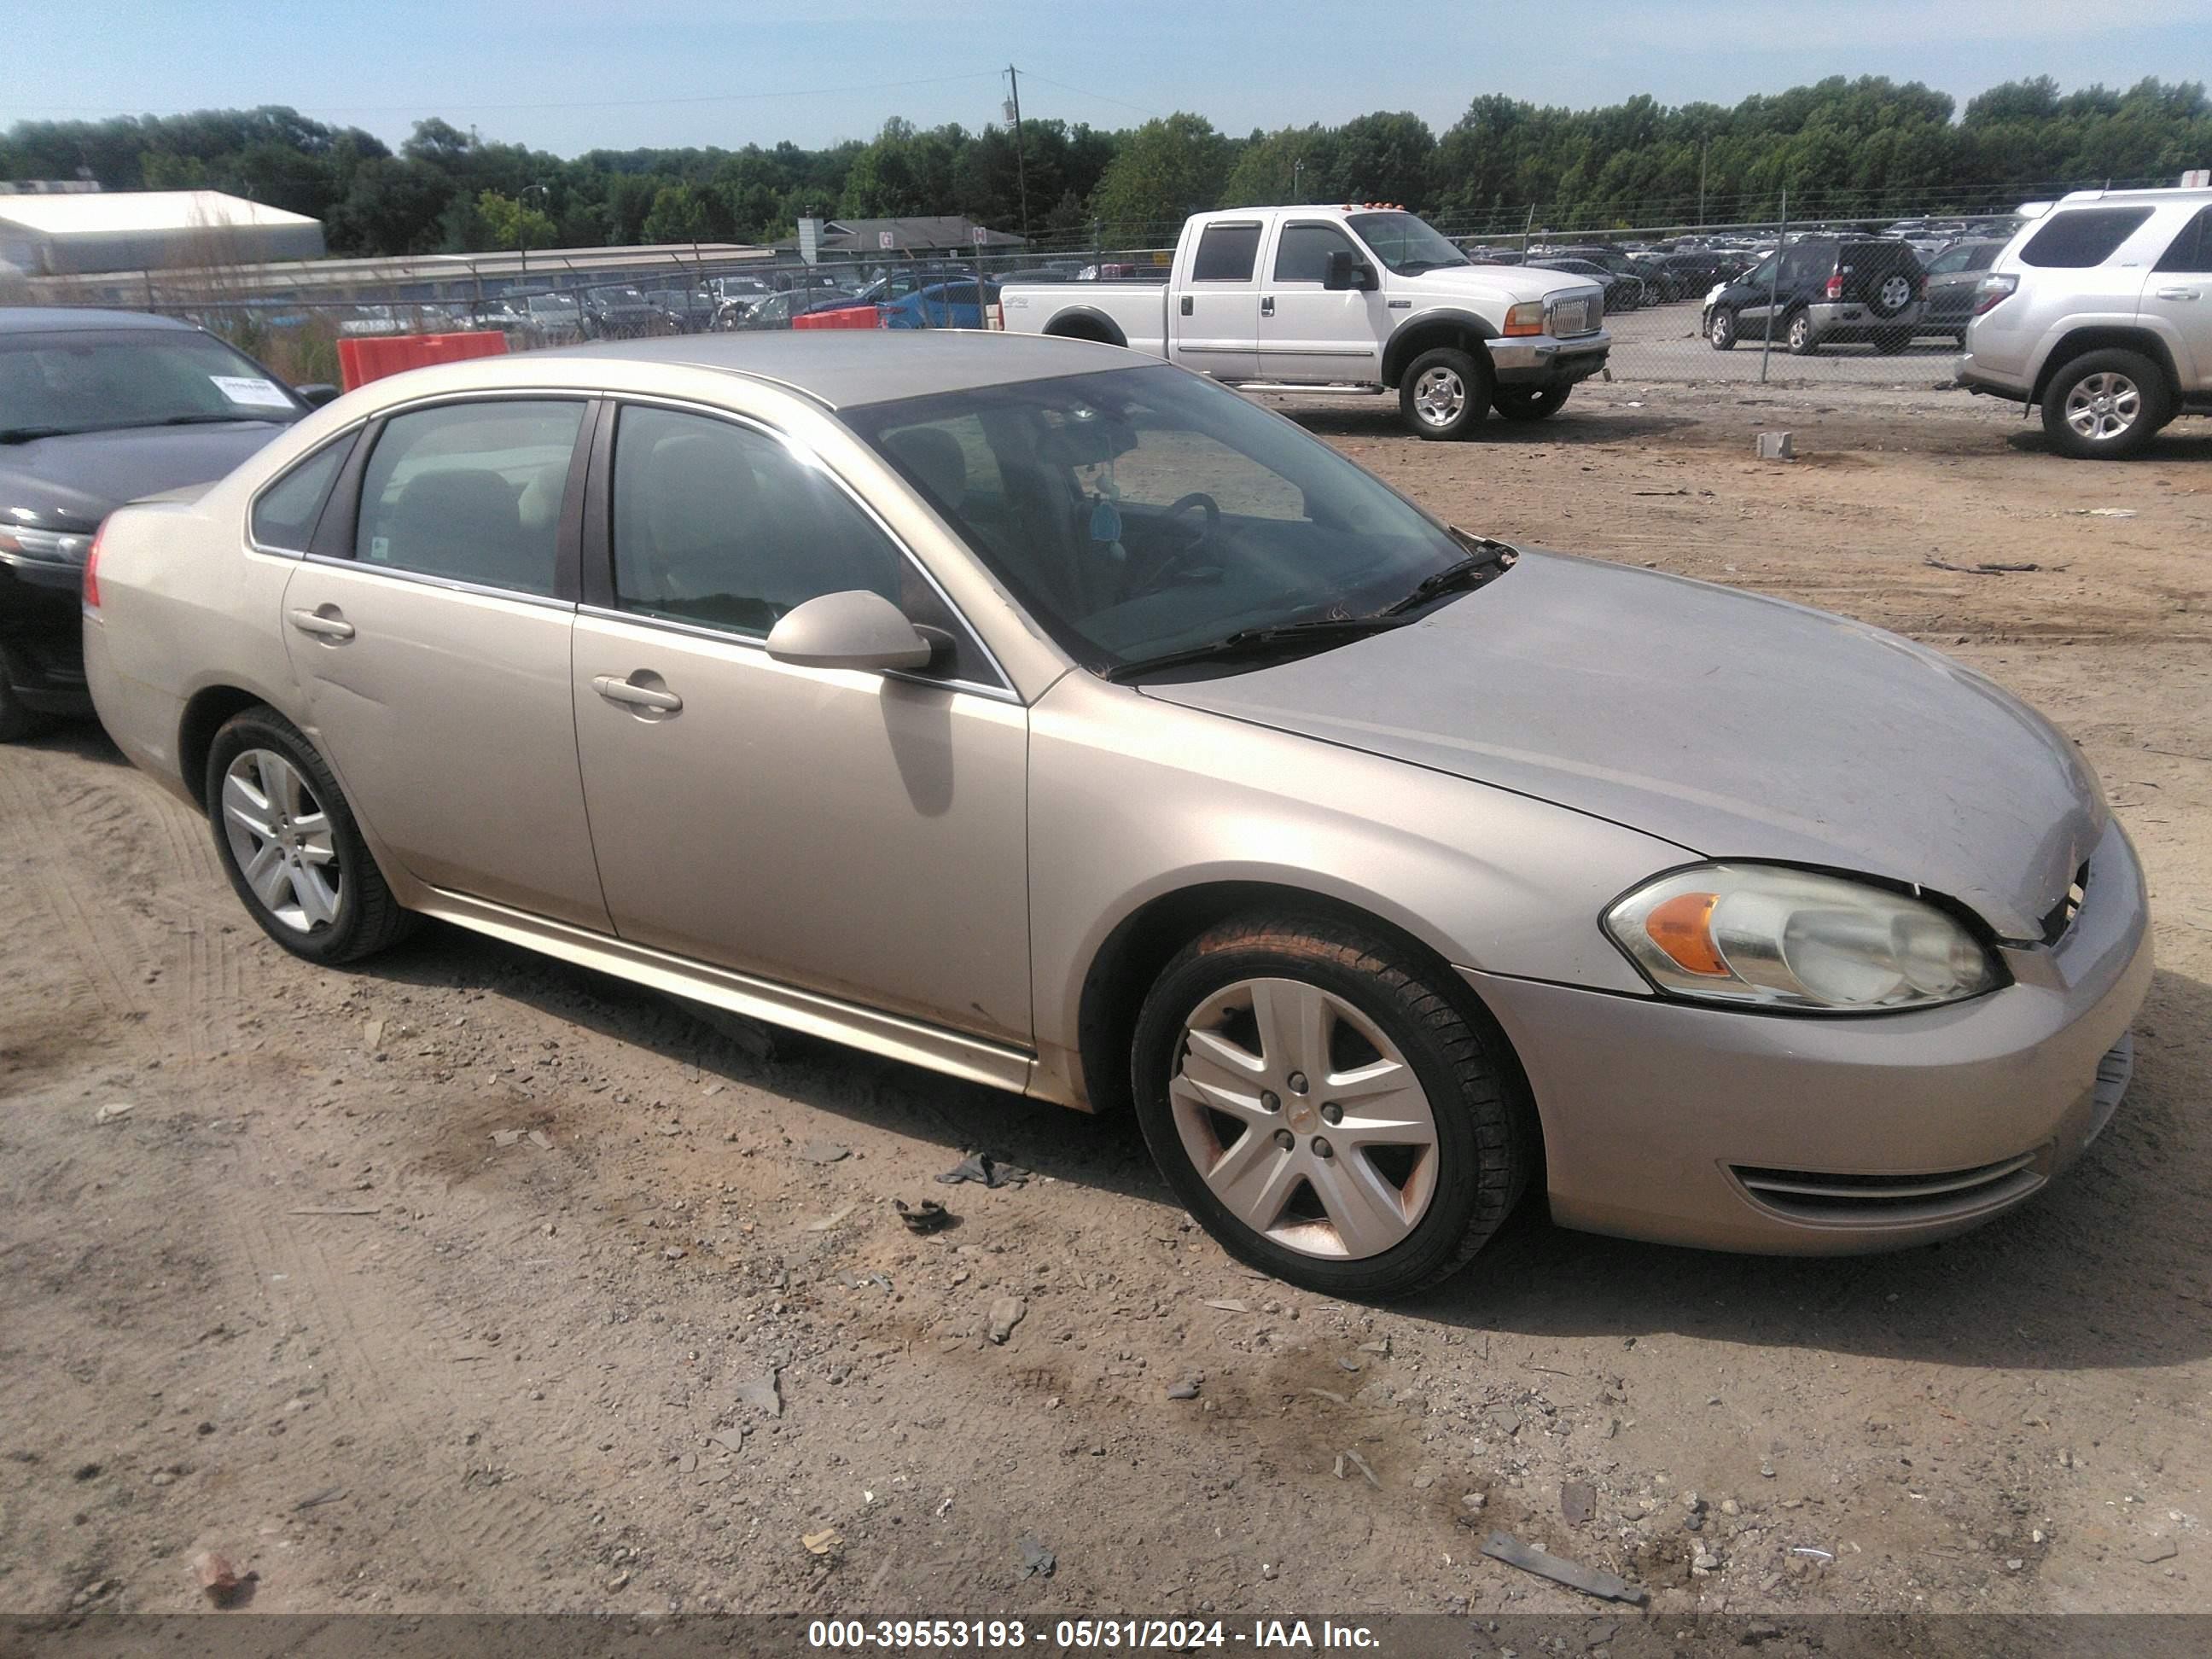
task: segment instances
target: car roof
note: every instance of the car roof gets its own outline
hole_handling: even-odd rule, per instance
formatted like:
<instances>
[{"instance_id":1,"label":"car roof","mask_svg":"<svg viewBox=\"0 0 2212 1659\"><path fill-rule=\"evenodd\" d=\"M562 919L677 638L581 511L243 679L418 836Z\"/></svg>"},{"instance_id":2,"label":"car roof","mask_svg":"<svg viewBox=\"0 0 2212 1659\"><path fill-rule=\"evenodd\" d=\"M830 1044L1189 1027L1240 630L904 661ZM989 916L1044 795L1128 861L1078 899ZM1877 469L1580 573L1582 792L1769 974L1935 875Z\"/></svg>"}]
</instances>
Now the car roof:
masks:
<instances>
[{"instance_id":1,"label":"car roof","mask_svg":"<svg viewBox=\"0 0 2212 1659\"><path fill-rule=\"evenodd\" d=\"M794 389L835 410L946 392L1146 364L1149 360L1116 347L1053 337L969 330L807 330L784 332L709 334L594 343L530 356L610 358L641 364L661 363L724 371L768 380Z\"/></svg>"},{"instance_id":2,"label":"car roof","mask_svg":"<svg viewBox=\"0 0 2212 1659\"><path fill-rule=\"evenodd\" d=\"M90 307L0 307L0 333L78 331L91 330L158 330L192 331L193 325L175 319L134 312Z\"/></svg>"}]
</instances>

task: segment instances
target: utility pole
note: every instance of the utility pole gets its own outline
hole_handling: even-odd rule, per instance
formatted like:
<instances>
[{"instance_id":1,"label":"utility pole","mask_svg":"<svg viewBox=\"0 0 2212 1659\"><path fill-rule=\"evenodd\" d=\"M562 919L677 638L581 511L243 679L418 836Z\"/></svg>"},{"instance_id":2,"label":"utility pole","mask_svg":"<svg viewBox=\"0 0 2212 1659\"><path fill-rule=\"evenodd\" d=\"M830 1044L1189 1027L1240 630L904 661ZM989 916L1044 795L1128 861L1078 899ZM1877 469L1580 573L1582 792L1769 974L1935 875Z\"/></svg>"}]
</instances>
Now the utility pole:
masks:
<instances>
[{"instance_id":1,"label":"utility pole","mask_svg":"<svg viewBox=\"0 0 2212 1659\"><path fill-rule=\"evenodd\" d=\"M1302 204L1302 199L1300 180L1303 167L1303 156L1294 157L1293 165L1292 205Z\"/></svg>"},{"instance_id":2,"label":"utility pole","mask_svg":"<svg viewBox=\"0 0 2212 1659\"><path fill-rule=\"evenodd\" d=\"M1705 222L1706 187L1706 161L1710 138L1701 137L1698 219L1698 227L1702 228Z\"/></svg>"},{"instance_id":3,"label":"utility pole","mask_svg":"<svg viewBox=\"0 0 2212 1659\"><path fill-rule=\"evenodd\" d=\"M1011 90L1012 120L1016 155L1021 231L1025 239L1029 232L1027 212L1025 176L1018 96L1018 70L1010 64L1007 68Z\"/></svg>"}]
</instances>

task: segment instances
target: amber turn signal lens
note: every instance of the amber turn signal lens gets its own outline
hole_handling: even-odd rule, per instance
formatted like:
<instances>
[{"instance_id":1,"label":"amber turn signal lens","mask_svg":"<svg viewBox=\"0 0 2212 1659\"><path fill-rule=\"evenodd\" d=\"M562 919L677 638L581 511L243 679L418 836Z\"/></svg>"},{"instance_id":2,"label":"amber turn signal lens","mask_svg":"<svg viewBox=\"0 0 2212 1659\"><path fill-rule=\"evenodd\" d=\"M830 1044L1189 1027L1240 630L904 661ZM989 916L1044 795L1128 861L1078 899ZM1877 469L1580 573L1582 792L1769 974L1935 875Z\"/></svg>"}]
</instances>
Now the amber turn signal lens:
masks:
<instances>
[{"instance_id":1,"label":"amber turn signal lens","mask_svg":"<svg viewBox=\"0 0 2212 1659\"><path fill-rule=\"evenodd\" d=\"M1710 923L1718 895L1705 892L1686 892L1668 899L1652 909L1645 921L1645 932L1666 955L1687 973L1726 978L1731 972L1711 936Z\"/></svg>"}]
</instances>

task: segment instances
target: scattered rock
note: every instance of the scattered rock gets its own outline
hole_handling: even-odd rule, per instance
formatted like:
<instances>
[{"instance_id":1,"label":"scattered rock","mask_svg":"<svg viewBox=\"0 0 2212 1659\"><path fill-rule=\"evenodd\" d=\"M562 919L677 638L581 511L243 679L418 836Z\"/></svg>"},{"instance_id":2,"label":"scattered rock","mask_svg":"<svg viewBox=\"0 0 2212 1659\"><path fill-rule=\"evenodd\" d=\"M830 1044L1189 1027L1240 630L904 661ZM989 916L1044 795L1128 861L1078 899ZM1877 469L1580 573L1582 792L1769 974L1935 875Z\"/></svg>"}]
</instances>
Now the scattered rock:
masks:
<instances>
[{"instance_id":1,"label":"scattered rock","mask_svg":"<svg viewBox=\"0 0 2212 1659\"><path fill-rule=\"evenodd\" d=\"M1195 1381L1186 1381L1172 1386L1166 1391L1166 1398L1172 1401L1185 1401L1198 1399L1200 1391L1199 1383Z\"/></svg>"},{"instance_id":2,"label":"scattered rock","mask_svg":"<svg viewBox=\"0 0 2212 1659\"><path fill-rule=\"evenodd\" d=\"M364 1030L364 1046L369 1053L374 1054L380 1048L386 1027L385 1020L379 1018L372 1018L367 1022Z\"/></svg>"},{"instance_id":3,"label":"scattered rock","mask_svg":"<svg viewBox=\"0 0 2212 1659\"><path fill-rule=\"evenodd\" d=\"M2146 1564L2154 1564L2174 1558L2178 1552L2178 1546L2171 1536L2153 1537L2136 1552L2136 1559Z\"/></svg>"},{"instance_id":4,"label":"scattered rock","mask_svg":"<svg viewBox=\"0 0 2212 1659\"><path fill-rule=\"evenodd\" d=\"M1024 1536L1018 1541L1018 1547L1022 1578L1035 1577L1050 1578L1056 1570L1056 1556L1033 1536Z\"/></svg>"},{"instance_id":5,"label":"scattered rock","mask_svg":"<svg viewBox=\"0 0 2212 1659\"><path fill-rule=\"evenodd\" d=\"M1510 1407L1493 1407L1487 1414L1490 1421L1501 1433L1510 1438L1517 1434L1522 1422L1520 1413Z\"/></svg>"},{"instance_id":6,"label":"scattered rock","mask_svg":"<svg viewBox=\"0 0 2212 1659\"><path fill-rule=\"evenodd\" d=\"M840 1144L821 1139L811 1139L801 1147L799 1155L802 1160L818 1165L832 1164L850 1156L848 1148Z\"/></svg>"},{"instance_id":7,"label":"scattered rock","mask_svg":"<svg viewBox=\"0 0 2212 1659\"><path fill-rule=\"evenodd\" d=\"M631 1575L628 1570L622 1570L611 1574L605 1581L605 1588L611 1591L617 1591L623 1588L630 1582Z\"/></svg>"},{"instance_id":8,"label":"scattered rock","mask_svg":"<svg viewBox=\"0 0 2212 1659\"><path fill-rule=\"evenodd\" d=\"M801 1543L809 1553L817 1556L826 1556L842 1541L841 1534L832 1527L802 1535Z\"/></svg>"},{"instance_id":9,"label":"scattered rock","mask_svg":"<svg viewBox=\"0 0 2212 1659\"><path fill-rule=\"evenodd\" d=\"M194 1557L191 1565L203 1591L216 1606L227 1606L237 1596L243 1582L234 1565L227 1557L212 1551L203 1551Z\"/></svg>"},{"instance_id":10,"label":"scattered rock","mask_svg":"<svg viewBox=\"0 0 2212 1659\"><path fill-rule=\"evenodd\" d=\"M1559 1505L1562 1516L1569 1524L1579 1526L1587 1522L1594 1514L1595 1495L1594 1485L1587 1480L1571 1480L1563 1484L1560 1492Z\"/></svg>"},{"instance_id":11,"label":"scattered rock","mask_svg":"<svg viewBox=\"0 0 2212 1659\"><path fill-rule=\"evenodd\" d=\"M135 1110L135 1103L113 1102L104 1104L96 1110L94 1120L96 1126L105 1125L125 1118Z\"/></svg>"},{"instance_id":12,"label":"scattered rock","mask_svg":"<svg viewBox=\"0 0 2212 1659\"><path fill-rule=\"evenodd\" d=\"M1227 1297L1205 1298L1204 1306L1223 1311L1237 1313L1249 1313L1249 1305L1243 1300Z\"/></svg>"},{"instance_id":13,"label":"scattered rock","mask_svg":"<svg viewBox=\"0 0 2212 1659\"><path fill-rule=\"evenodd\" d=\"M551 1150L553 1143L549 1135L542 1129L532 1129L528 1132L527 1138L532 1145L541 1150Z\"/></svg>"},{"instance_id":14,"label":"scattered rock","mask_svg":"<svg viewBox=\"0 0 2212 1659\"><path fill-rule=\"evenodd\" d=\"M737 1383L735 1393L737 1404L760 1411L769 1416L781 1418L783 1407L780 1389L780 1369L771 1368L766 1374Z\"/></svg>"},{"instance_id":15,"label":"scattered rock","mask_svg":"<svg viewBox=\"0 0 2212 1659\"><path fill-rule=\"evenodd\" d=\"M1002 1346L1009 1340L1014 1329L1026 1316L1026 1304L1018 1297L1003 1297L995 1300L989 1310L988 1334L990 1342Z\"/></svg>"},{"instance_id":16,"label":"scattered rock","mask_svg":"<svg viewBox=\"0 0 2212 1659\"><path fill-rule=\"evenodd\" d=\"M523 1132L517 1129L503 1129L492 1132L490 1137L498 1149L510 1147L519 1143L523 1139Z\"/></svg>"}]
</instances>

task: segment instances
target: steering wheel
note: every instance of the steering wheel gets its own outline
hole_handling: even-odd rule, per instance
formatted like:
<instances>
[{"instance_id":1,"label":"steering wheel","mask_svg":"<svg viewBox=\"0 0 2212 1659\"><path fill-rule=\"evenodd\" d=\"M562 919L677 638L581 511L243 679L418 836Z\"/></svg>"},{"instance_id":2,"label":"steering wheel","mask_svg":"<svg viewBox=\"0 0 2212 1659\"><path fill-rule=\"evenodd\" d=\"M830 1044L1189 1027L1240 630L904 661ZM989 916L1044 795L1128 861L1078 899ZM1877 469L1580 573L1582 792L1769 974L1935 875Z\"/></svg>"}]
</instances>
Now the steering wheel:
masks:
<instances>
[{"instance_id":1,"label":"steering wheel","mask_svg":"<svg viewBox=\"0 0 2212 1659\"><path fill-rule=\"evenodd\" d=\"M1206 492L1192 492L1176 500L1162 514L1163 520L1171 520L1195 507L1202 511L1205 520L1187 545L1167 553L1127 596L1132 599L1161 591L1177 573L1197 568L1192 562L1212 545L1219 526L1222 514L1217 501Z\"/></svg>"}]
</instances>

